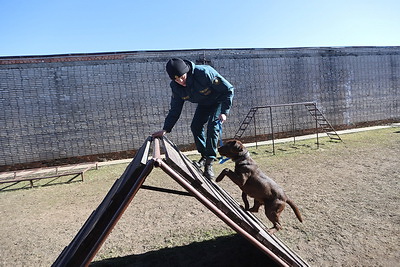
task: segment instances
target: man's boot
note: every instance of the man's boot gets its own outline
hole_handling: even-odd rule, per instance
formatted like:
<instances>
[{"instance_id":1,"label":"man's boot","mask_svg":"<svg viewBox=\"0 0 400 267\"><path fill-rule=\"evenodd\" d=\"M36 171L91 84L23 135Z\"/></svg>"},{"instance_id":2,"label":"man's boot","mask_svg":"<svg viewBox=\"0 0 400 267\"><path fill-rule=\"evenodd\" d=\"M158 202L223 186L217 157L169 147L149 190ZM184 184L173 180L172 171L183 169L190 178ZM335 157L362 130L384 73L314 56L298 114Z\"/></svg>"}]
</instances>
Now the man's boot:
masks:
<instances>
[{"instance_id":1,"label":"man's boot","mask_svg":"<svg viewBox=\"0 0 400 267\"><path fill-rule=\"evenodd\" d=\"M202 156L200 160L199 161L195 161L193 162L196 166L197 167L200 169L202 169L204 166L206 161L206 157Z\"/></svg>"},{"instance_id":2,"label":"man's boot","mask_svg":"<svg viewBox=\"0 0 400 267\"><path fill-rule=\"evenodd\" d=\"M212 158L207 158L205 162L205 167L203 175L210 180L214 179L214 173L212 167L214 159Z\"/></svg>"}]
</instances>

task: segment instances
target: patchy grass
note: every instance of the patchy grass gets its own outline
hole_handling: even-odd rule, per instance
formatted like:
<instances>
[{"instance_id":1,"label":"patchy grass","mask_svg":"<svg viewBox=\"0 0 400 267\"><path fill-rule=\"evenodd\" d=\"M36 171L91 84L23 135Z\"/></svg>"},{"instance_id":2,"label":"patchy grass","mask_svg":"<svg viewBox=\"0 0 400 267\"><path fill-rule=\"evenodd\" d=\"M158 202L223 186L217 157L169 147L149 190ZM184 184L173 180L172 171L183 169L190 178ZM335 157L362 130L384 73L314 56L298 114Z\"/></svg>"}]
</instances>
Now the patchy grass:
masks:
<instances>
[{"instance_id":1,"label":"patchy grass","mask_svg":"<svg viewBox=\"0 0 400 267\"><path fill-rule=\"evenodd\" d=\"M252 156L263 170L282 186L299 207L305 222L299 223L290 209L286 209L282 216L283 230L276 235L313 266L395 266L400 259L398 251L400 213L398 209L400 202L399 193L400 167L400 136L399 127L342 135L344 142L332 142L322 137L320 148L316 147L314 139L281 144L276 144L276 155L272 156L272 146L249 147ZM269 259L237 235L205 207L192 197L141 189L95 257L93 266L251 266L269 266ZM84 182L35 187L35 188L0 192L1 239L0 246L0 266L48 266L52 264L64 247L68 245L92 212L101 202L115 181L124 171L128 164L109 165L86 173ZM177 190L183 190L176 182L156 167L145 181L146 185ZM241 203L240 191L229 179L225 179L219 184ZM221 165L215 164L215 172L219 173L224 168L233 168L233 163L229 161ZM257 215L267 226L271 225L260 211ZM189 156L195 160L199 156Z\"/></svg>"}]
</instances>

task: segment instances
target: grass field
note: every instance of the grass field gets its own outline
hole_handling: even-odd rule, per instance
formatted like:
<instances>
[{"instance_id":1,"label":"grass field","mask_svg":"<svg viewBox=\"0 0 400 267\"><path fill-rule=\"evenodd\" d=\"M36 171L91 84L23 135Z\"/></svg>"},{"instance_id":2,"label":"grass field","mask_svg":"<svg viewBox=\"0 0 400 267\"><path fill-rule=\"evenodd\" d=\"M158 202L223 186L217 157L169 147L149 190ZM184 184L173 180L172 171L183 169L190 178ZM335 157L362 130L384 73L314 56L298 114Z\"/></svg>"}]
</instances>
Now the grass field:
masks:
<instances>
[{"instance_id":1,"label":"grass field","mask_svg":"<svg viewBox=\"0 0 400 267\"><path fill-rule=\"evenodd\" d=\"M318 150L314 139L276 145L276 155L272 155L272 146L249 147L252 156L264 171L282 186L299 207L304 219L304 223L299 223L290 209L284 210L282 218L283 230L277 233L278 237L312 266L396 266L400 260L398 248L400 241L400 199L399 195L400 165L400 127L390 127L385 129L342 135L344 142L332 142L324 137ZM95 257L92 266L268 266L269 259L236 234L213 214L192 197L141 189ZM49 266L72 240L94 209L98 206L114 182L121 176L127 164L105 166L88 172L84 182L62 183L46 187L38 183L34 189L23 189L24 183L0 191L1 240L0 245L0 266ZM146 185L183 191L177 183L159 169L154 169L145 182ZM219 184L241 203L239 189L227 178ZM233 163L229 161L224 164L215 166L216 174L226 167L233 168ZM256 214L267 226L271 225L263 213Z\"/></svg>"}]
</instances>

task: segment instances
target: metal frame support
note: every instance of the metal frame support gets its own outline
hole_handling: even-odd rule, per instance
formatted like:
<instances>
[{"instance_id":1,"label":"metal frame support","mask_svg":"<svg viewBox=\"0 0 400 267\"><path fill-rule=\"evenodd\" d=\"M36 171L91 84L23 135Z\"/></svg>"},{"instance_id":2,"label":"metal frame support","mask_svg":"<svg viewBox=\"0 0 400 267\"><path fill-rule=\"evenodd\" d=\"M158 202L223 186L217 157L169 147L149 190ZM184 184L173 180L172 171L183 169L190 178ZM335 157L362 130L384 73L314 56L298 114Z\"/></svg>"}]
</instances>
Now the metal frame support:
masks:
<instances>
[{"instance_id":1,"label":"metal frame support","mask_svg":"<svg viewBox=\"0 0 400 267\"><path fill-rule=\"evenodd\" d=\"M317 149L320 147L319 136L319 127L321 122L319 122L318 117L322 116L325 123L330 126L333 133L327 133L330 138L335 139L331 136L333 135L337 136L336 140L341 140L337 133L330 124L324 117L320 112L317 107L316 102L297 102L299 103L277 104L276 105L258 106L252 107L249 112L245 119L242 123L235 135L235 139L240 139L245 130L252 119L254 120L254 139L256 144L256 148L258 148L257 132L256 121L256 114L259 109L268 109L270 114L269 118L270 122L271 132L271 138L273 149L273 153L275 156L275 134L273 122L273 108L280 107L286 107L291 106L291 115L292 129L293 139L294 145L296 142L295 129L294 110L294 106L299 105L304 105L315 119L315 129ZM309 106L313 106L313 109L308 109ZM248 115L252 112L250 111L254 111L252 115Z\"/></svg>"}]
</instances>

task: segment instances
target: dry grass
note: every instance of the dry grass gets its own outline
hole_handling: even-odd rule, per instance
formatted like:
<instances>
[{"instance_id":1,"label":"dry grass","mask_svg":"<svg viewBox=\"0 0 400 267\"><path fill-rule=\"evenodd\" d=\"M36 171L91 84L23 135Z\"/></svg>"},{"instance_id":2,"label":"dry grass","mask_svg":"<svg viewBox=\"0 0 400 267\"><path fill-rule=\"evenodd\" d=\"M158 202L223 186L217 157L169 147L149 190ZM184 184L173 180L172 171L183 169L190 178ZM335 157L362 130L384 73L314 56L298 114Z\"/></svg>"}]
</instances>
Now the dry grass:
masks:
<instances>
[{"instance_id":1,"label":"dry grass","mask_svg":"<svg viewBox=\"0 0 400 267\"><path fill-rule=\"evenodd\" d=\"M313 266L395 266L400 260L398 249L400 230L399 194L400 162L400 128L387 129L344 135L344 143L335 143L323 140L320 149L316 149L314 140L300 141L294 146L290 143L277 145L277 154L272 156L270 146L249 149L253 157L264 171L285 188L286 192L298 205L304 217L304 224L299 223L290 209L284 210L282 218L284 229L277 234L285 243ZM157 192L143 189L136 196L96 256L93 266L205 266L259 266L268 264L268 259L242 239L233 234L232 230L192 197ZM127 165L121 164L103 167L97 170L87 172L85 182L36 187L31 189L8 190L0 192L1 239L0 246L0 266L50 266L64 248L73 238L91 213L102 200L116 179L120 177ZM169 189L182 190L176 183L159 169L155 169L146 180L145 184ZM227 178L220 184L240 202L240 191ZM215 167L216 173L226 167L232 168L233 164L228 162ZM258 217L270 226L263 213L258 213Z\"/></svg>"}]
</instances>

